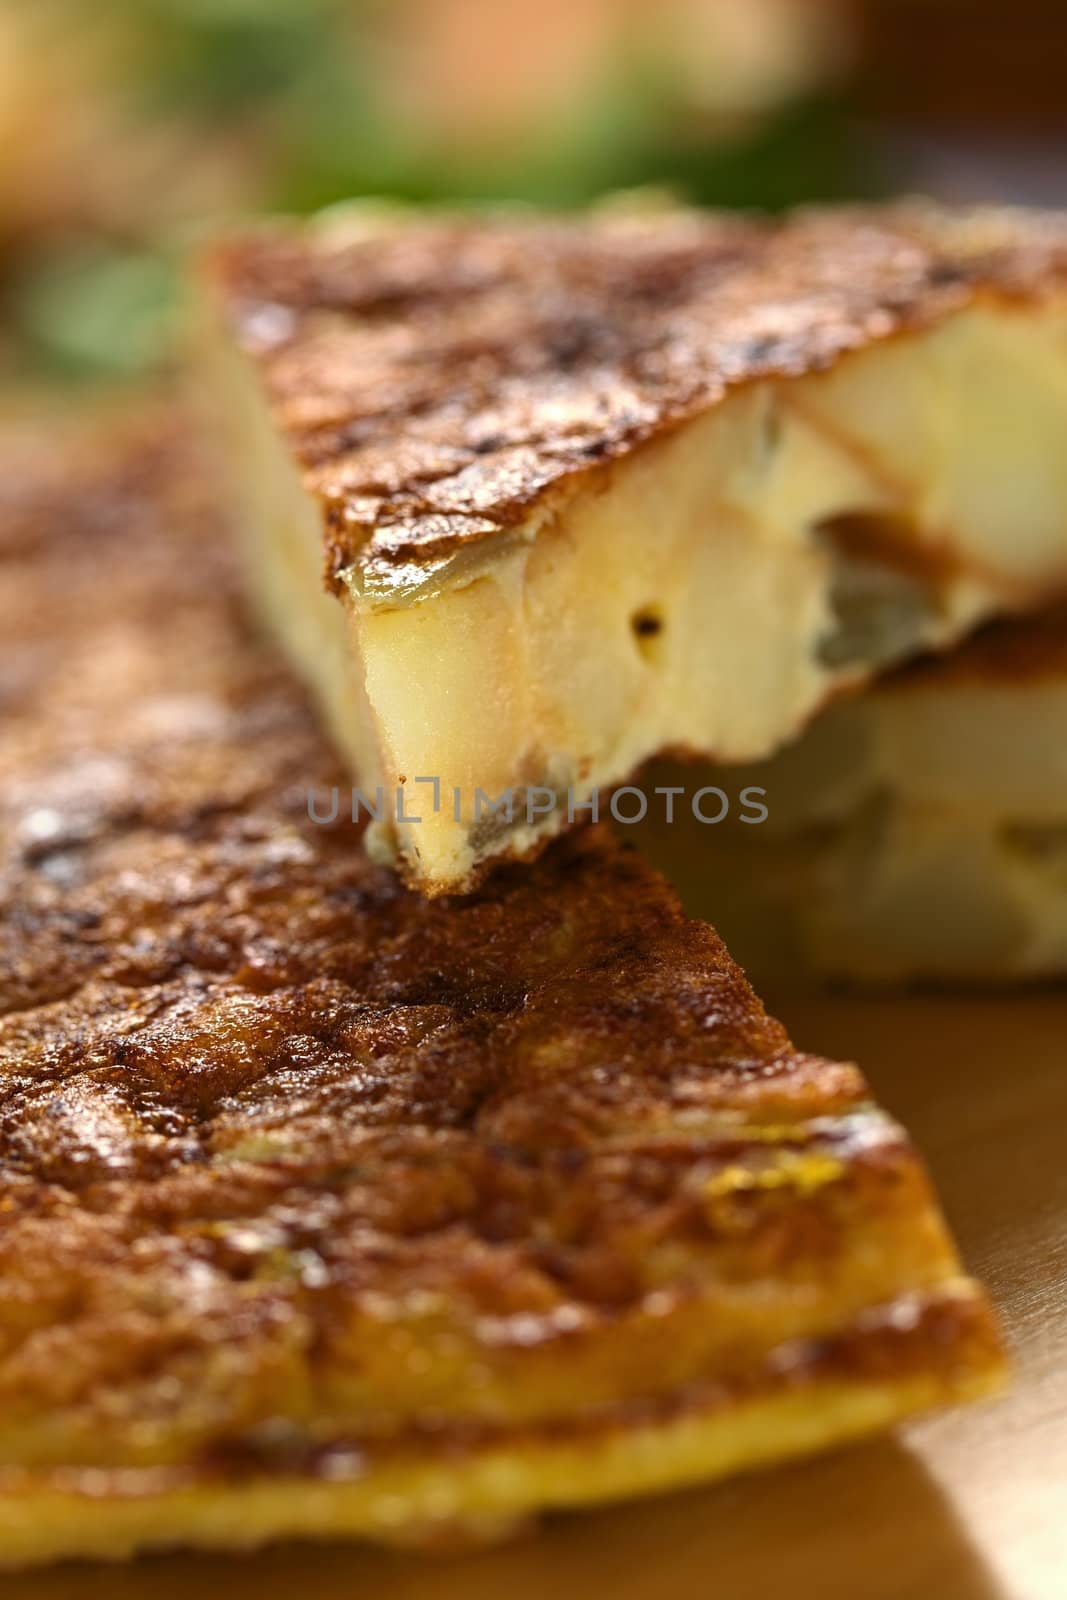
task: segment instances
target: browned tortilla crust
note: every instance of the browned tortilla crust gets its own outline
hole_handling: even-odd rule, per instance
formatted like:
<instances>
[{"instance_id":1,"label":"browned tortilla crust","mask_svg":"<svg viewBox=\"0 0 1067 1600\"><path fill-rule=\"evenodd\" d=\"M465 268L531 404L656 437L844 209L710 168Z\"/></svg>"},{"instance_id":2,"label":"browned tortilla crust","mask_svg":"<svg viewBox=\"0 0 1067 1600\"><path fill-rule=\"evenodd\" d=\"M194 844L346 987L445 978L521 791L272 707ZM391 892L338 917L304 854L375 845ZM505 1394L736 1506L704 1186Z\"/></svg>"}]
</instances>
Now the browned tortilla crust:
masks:
<instances>
[{"instance_id":1,"label":"browned tortilla crust","mask_svg":"<svg viewBox=\"0 0 1067 1600\"><path fill-rule=\"evenodd\" d=\"M174 1463L135 1473L123 1468L83 1471L59 1468L42 1475L0 1468L0 1496L29 1498L43 1489L109 1499L156 1497L194 1486L226 1485L270 1477L331 1482L352 1474L355 1461L361 1472L403 1461L444 1462L502 1449L535 1451L558 1444L586 1444L595 1449L613 1436L668 1426L680 1420L722 1418L751 1402L809 1393L816 1407L827 1387L837 1384L876 1385L928 1380L950 1393L966 1370L975 1375L996 1370L1002 1358L998 1332L985 1301L973 1294L937 1291L867 1313L837 1335L782 1346L761 1370L746 1377L694 1385L664 1397L598 1407L543 1422L504 1426L455 1420L410 1426L394 1438L336 1438L321 1444L278 1426L249 1434L191 1462Z\"/></svg>"},{"instance_id":2,"label":"browned tortilla crust","mask_svg":"<svg viewBox=\"0 0 1067 1600\"><path fill-rule=\"evenodd\" d=\"M432 562L556 506L560 494L654 435L716 404L739 383L822 370L846 353L905 330L928 326L984 296L1031 297L1062 289L1067 279L1067 230L1059 217L1003 211L952 212L916 204L890 209L800 213L780 223L688 211L547 221L522 217L413 219L351 237L324 225L252 232L219 246L207 264L207 277L237 340L257 364L279 427L325 509L328 572Z\"/></svg>"},{"instance_id":3,"label":"browned tortilla crust","mask_svg":"<svg viewBox=\"0 0 1067 1600\"><path fill-rule=\"evenodd\" d=\"M1067 605L1059 603L1046 611L990 623L950 654L921 659L893 673L883 686L886 692L915 691L926 692L934 688L1027 688L1062 679L1067 671Z\"/></svg>"},{"instance_id":4,"label":"browned tortilla crust","mask_svg":"<svg viewBox=\"0 0 1067 1600\"><path fill-rule=\"evenodd\" d=\"M305 788L341 782L297 690L245 632L236 610L210 484L191 446L146 422L124 441L57 439L30 459L5 454L1 609L5 718L0 750L0 1493L46 1481L105 1497L162 1473L213 1478L298 1470L337 1476L355 1443L371 1456L421 1440L462 1454L496 1441L626 1425L677 1408L727 1407L820 1380L928 1382L922 1403L979 1388L999 1366L996 1334L979 1291L962 1279L921 1168L903 1133L869 1105L857 1070L797 1052L763 1010L711 929L685 921L670 891L633 856L593 829L558 842L531 868L504 867L477 894L444 903L419 900L361 854L352 825L309 822Z\"/></svg>"}]
</instances>

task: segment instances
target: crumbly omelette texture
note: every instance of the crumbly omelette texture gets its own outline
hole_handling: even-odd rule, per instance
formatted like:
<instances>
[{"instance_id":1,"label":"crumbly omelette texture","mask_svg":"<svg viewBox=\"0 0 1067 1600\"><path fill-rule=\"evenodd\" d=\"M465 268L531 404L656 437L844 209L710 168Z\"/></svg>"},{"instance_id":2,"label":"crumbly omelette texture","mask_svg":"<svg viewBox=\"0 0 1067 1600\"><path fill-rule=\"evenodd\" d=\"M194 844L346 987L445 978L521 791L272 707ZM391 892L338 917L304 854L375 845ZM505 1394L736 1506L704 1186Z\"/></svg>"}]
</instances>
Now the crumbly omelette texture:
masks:
<instances>
[{"instance_id":1,"label":"crumbly omelette texture","mask_svg":"<svg viewBox=\"0 0 1067 1600\"><path fill-rule=\"evenodd\" d=\"M764 1011L711 929L685 920L665 883L595 828L563 839L527 870L507 866L467 898L425 902L367 859L350 822L312 823L306 793L343 782L298 690L247 632L237 605L211 478L189 440L148 417L136 425L14 434L1 441L0 741L0 1564L184 1545L239 1547L282 1536L353 1535L422 1542L493 1535L529 1513L689 1483L848 1439L917 1409L987 1392L1003 1373L998 1335L982 1290L963 1275L923 1170L904 1133L871 1105L857 1069L800 1053Z\"/></svg>"},{"instance_id":2,"label":"crumbly omelette texture","mask_svg":"<svg viewBox=\"0 0 1067 1600\"><path fill-rule=\"evenodd\" d=\"M1067 611L1060 605L1034 615L991 623L949 655L921 659L889 675L864 694L833 705L795 745L766 762L734 772L686 770L684 782L758 786L766 797L768 816L764 827L702 828L683 808L673 829L652 821L639 840L650 860L671 875L684 873L686 909L698 917L711 908L736 958L760 977L784 976L806 968L824 976L872 985L924 982L985 985L1060 978L1067 970ZM647 776L649 786L684 779L667 767Z\"/></svg>"}]
</instances>

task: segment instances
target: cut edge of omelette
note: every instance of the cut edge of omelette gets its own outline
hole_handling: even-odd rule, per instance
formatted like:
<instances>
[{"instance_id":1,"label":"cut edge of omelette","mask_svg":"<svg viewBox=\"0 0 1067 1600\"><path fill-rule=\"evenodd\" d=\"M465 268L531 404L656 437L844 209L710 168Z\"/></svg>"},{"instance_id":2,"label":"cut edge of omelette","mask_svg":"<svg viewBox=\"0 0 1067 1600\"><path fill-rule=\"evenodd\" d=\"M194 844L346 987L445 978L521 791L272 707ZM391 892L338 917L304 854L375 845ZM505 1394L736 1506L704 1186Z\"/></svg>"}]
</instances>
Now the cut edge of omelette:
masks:
<instances>
[{"instance_id":1,"label":"cut edge of omelette","mask_svg":"<svg viewBox=\"0 0 1067 1600\"><path fill-rule=\"evenodd\" d=\"M666 1404L663 1415L618 1416L533 1430L528 1437L435 1445L432 1434L369 1455L343 1443L324 1452L314 1472L254 1474L236 1481L166 1469L0 1474L0 1567L29 1566L71 1557L122 1560L146 1551L178 1547L225 1550L249 1549L286 1538L366 1538L389 1544L435 1547L486 1543L509 1535L532 1514L580 1508L709 1482L860 1439L918 1413L991 1395L1003 1385L1006 1369L996 1323L982 1288L963 1276L867 1312L856 1324L830 1339L787 1343L772 1353L760 1377L735 1391L726 1386Z\"/></svg>"}]
</instances>

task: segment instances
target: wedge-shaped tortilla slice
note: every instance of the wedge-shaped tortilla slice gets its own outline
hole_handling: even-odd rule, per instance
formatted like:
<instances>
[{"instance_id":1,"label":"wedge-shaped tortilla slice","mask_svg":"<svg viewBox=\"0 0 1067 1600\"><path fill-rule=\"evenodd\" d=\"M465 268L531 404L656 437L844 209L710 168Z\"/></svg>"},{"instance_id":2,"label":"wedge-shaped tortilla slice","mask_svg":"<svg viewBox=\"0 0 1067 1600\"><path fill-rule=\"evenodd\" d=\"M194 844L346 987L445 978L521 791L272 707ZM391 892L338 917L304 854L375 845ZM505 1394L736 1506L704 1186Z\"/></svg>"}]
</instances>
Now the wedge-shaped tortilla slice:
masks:
<instances>
[{"instance_id":1,"label":"wedge-shaped tortilla slice","mask_svg":"<svg viewBox=\"0 0 1067 1600\"><path fill-rule=\"evenodd\" d=\"M731 948L750 970L774 975L801 969L867 982L1020 980L1061 976L1067 969L1067 614L1056 608L1034 617L991 624L953 654L902 669L862 696L832 706L794 746L766 762L728 773L693 766L656 768L647 775L649 786L683 784L690 795L711 783L735 796L748 786L761 789L765 819L757 825L740 821L741 806L724 826L706 826L681 802L669 827L663 810L653 810L637 832L652 861L680 877L688 910L714 909Z\"/></svg>"},{"instance_id":2,"label":"wedge-shaped tortilla slice","mask_svg":"<svg viewBox=\"0 0 1067 1600\"><path fill-rule=\"evenodd\" d=\"M1067 574L1067 230L1061 218L1010 212L952 213L919 207L803 214L778 224L678 211L560 221L353 216L253 234L220 247L206 265L211 391L232 431L254 584L271 625L313 686L377 818L371 842L428 893L463 887L492 856L528 853L656 751L682 747L725 761L762 758L799 730L818 705L877 666L951 640L980 615L1042 595Z\"/></svg>"},{"instance_id":3,"label":"wedge-shaped tortilla slice","mask_svg":"<svg viewBox=\"0 0 1067 1600\"><path fill-rule=\"evenodd\" d=\"M4 470L3 686L11 709L0 749L3 889L0 1058L0 1561L13 1565L75 1555L117 1557L157 1545L247 1546L279 1536L346 1534L405 1541L490 1534L526 1514L686 1484L850 1439L924 1407L983 1394L1000 1380L1003 1359L985 1296L962 1272L920 1163L902 1131L871 1104L857 1069L799 1053L755 998L712 930L686 921L664 883L595 828L559 840L532 868L502 867L475 896L424 901L362 855L353 826L310 822L304 790L340 782L298 692L240 629L200 463L182 445L145 439L136 448L94 441L87 463L61 472L48 457Z\"/></svg>"}]
</instances>

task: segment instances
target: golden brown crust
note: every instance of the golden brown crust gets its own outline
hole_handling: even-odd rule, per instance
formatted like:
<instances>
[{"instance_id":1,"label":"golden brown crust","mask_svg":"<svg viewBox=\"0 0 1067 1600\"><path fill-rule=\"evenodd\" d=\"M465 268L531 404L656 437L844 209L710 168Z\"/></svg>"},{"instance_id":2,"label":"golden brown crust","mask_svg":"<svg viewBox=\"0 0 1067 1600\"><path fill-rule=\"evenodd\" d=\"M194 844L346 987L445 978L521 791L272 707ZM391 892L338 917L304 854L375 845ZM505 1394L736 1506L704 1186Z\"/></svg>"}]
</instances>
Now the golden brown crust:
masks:
<instances>
[{"instance_id":1,"label":"golden brown crust","mask_svg":"<svg viewBox=\"0 0 1067 1600\"><path fill-rule=\"evenodd\" d=\"M815 1404L825 1386L904 1383L930 1378L950 1395L957 1384L997 1372L1003 1360L999 1330L985 1297L961 1283L873 1308L840 1331L819 1339L799 1340L780 1346L761 1369L652 1398L640 1398L541 1421L504 1426L471 1420L413 1424L394 1436L368 1439L339 1437L317 1443L296 1431L270 1427L227 1442L199 1459L136 1472L118 1468L93 1471L90 1492L97 1498L152 1497L185 1487L223 1485L268 1478L343 1481L357 1458L362 1472L393 1461L446 1459L504 1448L532 1450L559 1442L600 1445L608 1437L668 1426L683 1418L711 1419L778 1396L811 1393ZM88 1474L60 1466L42 1475L0 1466L0 1495L15 1499L49 1489L86 1494Z\"/></svg>"},{"instance_id":2,"label":"golden brown crust","mask_svg":"<svg viewBox=\"0 0 1067 1600\"><path fill-rule=\"evenodd\" d=\"M1067 677L1067 605L1060 603L1046 610L988 624L951 654L924 658L896 671L884 684L884 692L923 692L933 689L960 687L1001 688L1028 688Z\"/></svg>"},{"instance_id":3,"label":"golden brown crust","mask_svg":"<svg viewBox=\"0 0 1067 1600\"><path fill-rule=\"evenodd\" d=\"M1067 286L1067 227L1059 216L994 211L951 213L916 204L883 211L805 212L779 223L684 211L575 220L420 218L347 237L342 226L255 232L219 246L207 264L208 280L236 339L258 366L279 426L324 509L329 572L354 566L374 571L433 561L508 529L643 441L719 402L736 384L823 369L847 352L903 331L929 325L984 295L1035 296Z\"/></svg>"},{"instance_id":4,"label":"golden brown crust","mask_svg":"<svg viewBox=\"0 0 1067 1600\"><path fill-rule=\"evenodd\" d=\"M448 1448L632 1416L717 1393L725 1406L803 1376L906 1380L919 1364L941 1398L996 1368L996 1338L982 1300L955 1280L956 1260L906 1137L871 1106L856 1069L799 1053L762 1009L712 930L685 921L671 893L637 858L594 829L560 841L530 868L504 867L478 893L446 903L422 901L362 856L352 824L310 822L305 792L342 782L297 690L247 634L236 609L210 482L190 445L147 422L122 444L61 440L31 466L7 460L2 599L8 713L0 745L0 1461L5 1474L89 1476L102 1493L113 1471L238 1475L327 1460L340 1439L376 1451L429 1430Z\"/></svg>"}]
</instances>

